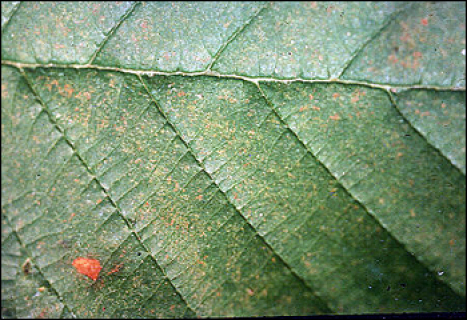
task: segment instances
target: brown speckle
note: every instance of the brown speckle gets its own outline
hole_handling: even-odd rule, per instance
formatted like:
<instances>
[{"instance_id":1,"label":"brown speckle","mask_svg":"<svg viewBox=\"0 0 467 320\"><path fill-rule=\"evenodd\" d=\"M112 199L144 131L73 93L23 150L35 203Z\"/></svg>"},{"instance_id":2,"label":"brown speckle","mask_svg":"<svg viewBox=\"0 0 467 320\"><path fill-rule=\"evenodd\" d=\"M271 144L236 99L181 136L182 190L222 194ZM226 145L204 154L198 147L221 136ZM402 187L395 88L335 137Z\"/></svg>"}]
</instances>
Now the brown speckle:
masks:
<instances>
[{"instance_id":1,"label":"brown speckle","mask_svg":"<svg viewBox=\"0 0 467 320\"><path fill-rule=\"evenodd\" d=\"M22 266L22 270L25 275L29 275L31 271L32 265L31 267L31 262L29 258L27 258L25 262L24 262Z\"/></svg>"},{"instance_id":2,"label":"brown speckle","mask_svg":"<svg viewBox=\"0 0 467 320\"><path fill-rule=\"evenodd\" d=\"M336 114L328 117L332 120L340 120L341 119L339 115L336 113L334 113Z\"/></svg>"}]
</instances>

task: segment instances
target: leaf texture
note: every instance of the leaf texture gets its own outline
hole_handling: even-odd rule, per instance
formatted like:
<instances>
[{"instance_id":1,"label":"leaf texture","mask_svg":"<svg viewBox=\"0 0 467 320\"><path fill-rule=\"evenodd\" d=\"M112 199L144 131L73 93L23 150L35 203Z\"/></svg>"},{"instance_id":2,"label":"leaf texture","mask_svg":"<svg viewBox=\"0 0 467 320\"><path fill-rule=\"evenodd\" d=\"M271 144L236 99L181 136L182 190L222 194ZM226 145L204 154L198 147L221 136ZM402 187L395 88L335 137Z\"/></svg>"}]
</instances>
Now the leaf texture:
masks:
<instances>
[{"instance_id":1,"label":"leaf texture","mask_svg":"<svg viewBox=\"0 0 467 320\"><path fill-rule=\"evenodd\" d=\"M465 3L411 3L247 2L231 3L157 2L57 3L2 2L2 317L128 317L159 318L465 311ZM76 271L71 262L80 257L99 259L102 269L95 281Z\"/></svg>"}]
</instances>

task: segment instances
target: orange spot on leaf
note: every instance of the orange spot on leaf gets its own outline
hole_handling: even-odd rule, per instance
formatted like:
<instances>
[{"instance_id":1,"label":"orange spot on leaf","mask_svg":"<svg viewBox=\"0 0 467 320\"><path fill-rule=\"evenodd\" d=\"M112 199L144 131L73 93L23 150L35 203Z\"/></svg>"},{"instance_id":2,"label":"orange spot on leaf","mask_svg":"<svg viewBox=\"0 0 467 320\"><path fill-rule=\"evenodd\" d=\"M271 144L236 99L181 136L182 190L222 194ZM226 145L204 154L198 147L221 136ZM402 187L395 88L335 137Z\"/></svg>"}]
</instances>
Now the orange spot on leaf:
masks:
<instances>
[{"instance_id":1,"label":"orange spot on leaf","mask_svg":"<svg viewBox=\"0 0 467 320\"><path fill-rule=\"evenodd\" d=\"M87 98L85 99L90 100L91 98L91 94L88 92L84 92L83 95Z\"/></svg>"},{"instance_id":2,"label":"orange spot on leaf","mask_svg":"<svg viewBox=\"0 0 467 320\"><path fill-rule=\"evenodd\" d=\"M398 62L399 61L397 57L394 55L390 55L388 58L389 61L394 64Z\"/></svg>"},{"instance_id":3,"label":"orange spot on leaf","mask_svg":"<svg viewBox=\"0 0 467 320\"><path fill-rule=\"evenodd\" d=\"M72 94L74 90L73 89L70 85L66 84L64 86L64 91L68 93L68 98L71 98Z\"/></svg>"},{"instance_id":4,"label":"orange spot on leaf","mask_svg":"<svg viewBox=\"0 0 467 320\"><path fill-rule=\"evenodd\" d=\"M425 19L421 19L421 24L425 26L429 25L428 24L428 19L424 18Z\"/></svg>"},{"instance_id":5,"label":"orange spot on leaf","mask_svg":"<svg viewBox=\"0 0 467 320\"><path fill-rule=\"evenodd\" d=\"M102 268L100 264L99 260L80 257L79 257L74 260L72 264L76 269L78 272L89 277L95 281L97 279Z\"/></svg>"},{"instance_id":6,"label":"orange spot on leaf","mask_svg":"<svg viewBox=\"0 0 467 320\"><path fill-rule=\"evenodd\" d=\"M110 271L106 274L109 275L115 273L119 271L123 265L123 263L120 264L116 265L115 268L114 268Z\"/></svg>"}]
</instances>

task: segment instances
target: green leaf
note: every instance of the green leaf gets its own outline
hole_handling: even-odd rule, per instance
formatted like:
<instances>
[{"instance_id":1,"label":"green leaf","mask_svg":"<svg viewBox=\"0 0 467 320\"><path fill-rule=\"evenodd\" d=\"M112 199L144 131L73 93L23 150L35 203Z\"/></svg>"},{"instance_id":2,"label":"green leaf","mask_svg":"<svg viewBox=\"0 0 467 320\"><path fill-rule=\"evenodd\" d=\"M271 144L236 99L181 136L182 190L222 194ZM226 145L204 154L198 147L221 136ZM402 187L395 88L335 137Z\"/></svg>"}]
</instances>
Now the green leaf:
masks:
<instances>
[{"instance_id":1,"label":"green leaf","mask_svg":"<svg viewBox=\"0 0 467 320\"><path fill-rule=\"evenodd\" d=\"M2 317L159 317L168 318L465 311L465 165L465 3L372 3L268 2L178 3L148 2L66 3L2 2ZM77 257L98 259L102 268L95 282L71 265Z\"/></svg>"},{"instance_id":2,"label":"green leaf","mask_svg":"<svg viewBox=\"0 0 467 320\"><path fill-rule=\"evenodd\" d=\"M381 32L376 39L363 48L360 53L345 72L343 78L355 80L360 79L371 82L399 84L415 84L438 85L465 87L465 56L465 4L460 2L450 2L445 4L438 2L428 2L424 3L415 3L408 7Z\"/></svg>"},{"instance_id":3,"label":"green leaf","mask_svg":"<svg viewBox=\"0 0 467 320\"><path fill-rule=\"evenodd\" d=\"M7 24L10 18L18 7L20 2L18 1L5 1L1 3L1 12L2 18L1 22L2 30L3 32L3 27Z\"/></svg>"},{"instance_id":4,"label":"green leaf","mask_svg":"<svg viewBox=\"0 0 467 320\"><path fill-rule=\"evenodd\" d=\"M64 310L64 306L60 301L55 291L48 283L41 272L28 256L26 250L22 247L17 235L9 226L6 218L2 214L2 318L20 318L31 317L38 318L46 316L57 318L61 315ZM29 298L22 303L15 307L17 299L21 299L25 297Z\"/></svg>"}]
</instances>

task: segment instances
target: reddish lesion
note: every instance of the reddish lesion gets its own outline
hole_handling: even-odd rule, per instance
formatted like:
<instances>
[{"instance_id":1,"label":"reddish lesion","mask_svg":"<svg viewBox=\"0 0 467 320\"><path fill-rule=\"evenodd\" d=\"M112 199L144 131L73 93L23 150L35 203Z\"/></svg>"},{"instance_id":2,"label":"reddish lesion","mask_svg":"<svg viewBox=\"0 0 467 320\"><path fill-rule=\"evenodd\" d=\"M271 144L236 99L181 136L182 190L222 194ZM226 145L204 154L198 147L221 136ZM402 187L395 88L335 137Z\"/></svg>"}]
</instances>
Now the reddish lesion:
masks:
<instances>
[{"instance_id":1,"label":"reddish lesion","mask_svg":"<svg viewBox=\"0 0 467 320\"><path fill-rule=\"evenodd\" d=\"M112 270L107 273L107 275L109 275L117 272L123 267L123 263L119 263L121 264L116 265Z\"/></svg>"},{"instance_id":2,"label":"reddish lesion","mask_svg":"<svg viewBox=\"0 0 467 320\"><path fill-rule=\"evenodd\" d=\"M28 257L25 262L22 265L22 270L25 275L29 275L29 272L30 274L32 268L31 261Z\"/></svg>"},{"instance_id":3,"label":"reddish lesion","mask_svg":"<svg viewBox=\"0 0 467 320\"><path fill-rule=\"evenodd\" d=\"M74 260L72 264L76 269L79 273L83 274L89 277L93 280L96 281L102 268L100 264L99 260L81 257L79 257Z\"/></svg>"}]
</instances>

